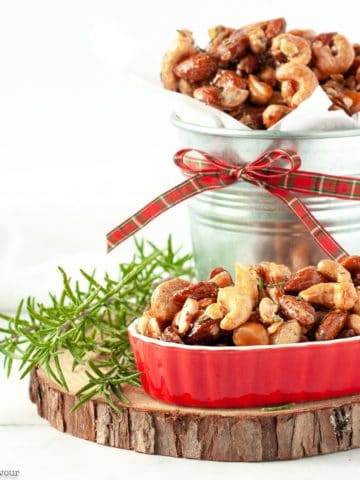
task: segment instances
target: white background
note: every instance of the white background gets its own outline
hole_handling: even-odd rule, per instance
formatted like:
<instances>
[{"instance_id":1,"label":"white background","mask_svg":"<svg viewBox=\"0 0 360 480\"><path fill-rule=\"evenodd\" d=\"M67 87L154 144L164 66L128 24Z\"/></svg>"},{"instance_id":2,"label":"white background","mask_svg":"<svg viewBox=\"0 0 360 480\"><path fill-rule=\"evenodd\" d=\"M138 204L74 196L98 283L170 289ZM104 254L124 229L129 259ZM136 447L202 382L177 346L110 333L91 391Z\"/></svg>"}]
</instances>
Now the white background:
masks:
<instances>
[{"instance_id":1,"label":"white background","mask_svg":"<svg viewBox=\"0 0 360 480\"><path fill-rule=\"evenodd\" d=\"M360 42L358 1L327 2L253 1L147 1L65 0L59 1L1 0L0 8L0 311L12 311L22 296L31 294L42 297L59 283L55 267L60 264L73 273L80 267L112 268L130 250L129 242L109 256L105 255L105 233L151 198L181 179L170 159L177 146L176 133L168 121L170 107L157 89L142 86L128 72L135 72L149 81L157 81L161 56L178 28L190 28L204 41L207 27L221 23L236 27L246 23L278 16L286 16L290 27L314 28L320 32L337 30ZM27 398L26 381L5 381L1 373L0 419L0 469L20 469L23 479L54 478L70 479L117 478L121 475L150 478L182 478L187 475L203 478L220 478L237 476L305 479L319 476L355 478L360 472L360 452L356 451L307 460L267 464L221 464L151 457L99 447L58 433L39 420ZM181 206L145 228L144 235L159 242L172 230L179 243L189 245L186 206Z\"/></svg>"}]
</instances>

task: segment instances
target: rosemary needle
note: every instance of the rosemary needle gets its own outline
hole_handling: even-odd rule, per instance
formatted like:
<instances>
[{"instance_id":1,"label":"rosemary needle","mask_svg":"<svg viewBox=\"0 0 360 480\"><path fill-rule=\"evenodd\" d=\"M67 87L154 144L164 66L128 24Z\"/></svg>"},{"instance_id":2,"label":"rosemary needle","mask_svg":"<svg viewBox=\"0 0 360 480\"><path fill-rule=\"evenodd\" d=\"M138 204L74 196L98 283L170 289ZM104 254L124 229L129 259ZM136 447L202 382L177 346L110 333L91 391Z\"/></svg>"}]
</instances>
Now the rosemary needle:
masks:
<instances>
[{"instance_id":1,"label":"rosemary needle","mask_svg":"<svg viewBox=\"0 0 360 480\"><path fill-rule=\"evenodd\" d=\"M3 356L3 361L6 374L10 375L14 358L20 361L21 379L38 365L45 369L48 375L64 389L68 389L65 377L59 357L63 352L69 352L72 358L72 369L81 364L86 364L88 383L77 393L80 398L74 409L95 396L101 396L115 409L114 397L126 402L122 387L124 383L139 385L139 376L130 347L127 332L127 326L135 317L140 315L149 302L150 296L155 284L167 278L180 276L191 278L194 274L189 254L182 255L174 248L170 235L164 249L151 243L135 239L135 253L129 262L119 264L118 277L112 278L107 272L102 280L95 277L95 272L89 274L81 269L82 282L74 281L59 267L62 283L61 292L57 295L50 293L48 304L38 302L32 297L20 302L14 318L0 313L0 318L5 321L5 326L1 326L0 352ZM90 361L85 361L90 352L95 357Z\"/></svg>"}]
</instances>

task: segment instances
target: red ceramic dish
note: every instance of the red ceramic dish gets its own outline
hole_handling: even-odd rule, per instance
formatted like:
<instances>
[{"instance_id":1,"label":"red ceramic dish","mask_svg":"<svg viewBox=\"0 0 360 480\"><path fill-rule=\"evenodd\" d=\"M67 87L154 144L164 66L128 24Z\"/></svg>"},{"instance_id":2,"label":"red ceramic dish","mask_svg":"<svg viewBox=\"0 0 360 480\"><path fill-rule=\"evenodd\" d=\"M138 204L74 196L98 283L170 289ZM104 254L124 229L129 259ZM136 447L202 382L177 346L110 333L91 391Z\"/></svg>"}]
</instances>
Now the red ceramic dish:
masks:
<instances>
[{"instance_id":1,"label":"red ceramic dish","mask_svg":"<svg viewBox=\"0 0 360 480\"><path fill-rule=\"evenodd\" d=\"M284 345L244 347L214 347L181 345L169 343L146 337L137 333L133 322L129 328L129 336L144 390L154 398L178 405L200 407L250 407L316 400L360 393L360 337L355 337L324 342L312 342Z\"/></svg>"}]
</instances>

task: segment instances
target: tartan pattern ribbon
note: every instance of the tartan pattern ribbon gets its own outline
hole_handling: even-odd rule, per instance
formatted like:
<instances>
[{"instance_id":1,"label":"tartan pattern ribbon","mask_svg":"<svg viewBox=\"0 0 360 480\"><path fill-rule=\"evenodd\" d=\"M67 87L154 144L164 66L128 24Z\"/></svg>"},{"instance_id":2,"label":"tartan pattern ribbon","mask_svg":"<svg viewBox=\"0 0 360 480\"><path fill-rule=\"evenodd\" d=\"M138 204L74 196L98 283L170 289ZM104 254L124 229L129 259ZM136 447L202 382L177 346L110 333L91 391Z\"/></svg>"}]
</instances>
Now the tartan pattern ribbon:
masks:
<instances>
[{"instance_id":1,"label":"tartan pattern ribbon","mask_svg":"<svg viewBox=\"0 0 360 480\"><path fill-rule=\"evenodd\" d=\"M174 162L186 176L186 180L156 198L107 234L108 252L134 234L159 215L179 203L202 192L222 188L239 181L246 181L263 188L286 204L293 213L307 229L326 255L335 260L339 260L348 254L313 215L308 208L296 194L329 197L348 200L360 200L360 178L336 176L301 170L301 159L296 152L289 150L273 150L264 152L255 160L244 166L235 166L224 161L203 151L194 149L183 149L174 154ZM281 160L286 166L277 166Z\"/></svg>"}]
</instances>

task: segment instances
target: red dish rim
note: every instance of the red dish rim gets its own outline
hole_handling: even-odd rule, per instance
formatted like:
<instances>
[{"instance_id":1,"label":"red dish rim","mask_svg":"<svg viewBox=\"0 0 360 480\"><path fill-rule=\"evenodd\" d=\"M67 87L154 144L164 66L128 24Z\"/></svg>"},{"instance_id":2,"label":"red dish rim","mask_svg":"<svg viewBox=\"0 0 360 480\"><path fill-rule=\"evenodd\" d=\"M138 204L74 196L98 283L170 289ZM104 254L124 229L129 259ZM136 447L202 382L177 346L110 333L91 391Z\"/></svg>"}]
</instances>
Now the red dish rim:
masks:
<instances>
[{"instance_id":1,"label":"red dish rim","mask_svg":"<svg viewBox=\"0 0 360 480\"><path fill-rule=\"evenodd\" d=\"M296 348L307 347L314 348L318 346L330 345L344 343L360 342L360 335L348 338L338 339L323 341L319 341L283 344L277 345L264 345L242 346L216 346L194 345L179 344L171 342L167 342L157 339L151 338L137 332L135 328L135 325L138 319L135 319L128 327L128 331L131 336L145 342L152 343L159 346L169 347L174 348L195 351L193 350L216 351L234 351L239 352L245 350L247 351L252 350L281 349L286 348Z\"/></svg>"}]
</instances>

